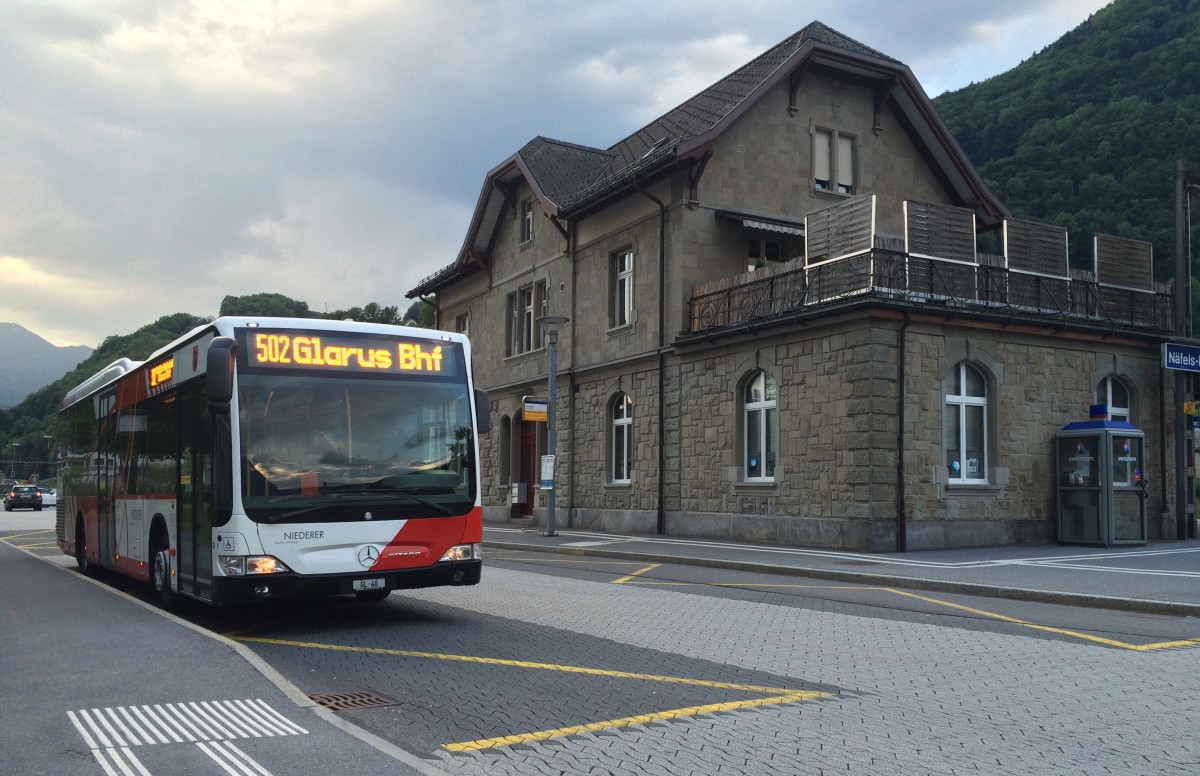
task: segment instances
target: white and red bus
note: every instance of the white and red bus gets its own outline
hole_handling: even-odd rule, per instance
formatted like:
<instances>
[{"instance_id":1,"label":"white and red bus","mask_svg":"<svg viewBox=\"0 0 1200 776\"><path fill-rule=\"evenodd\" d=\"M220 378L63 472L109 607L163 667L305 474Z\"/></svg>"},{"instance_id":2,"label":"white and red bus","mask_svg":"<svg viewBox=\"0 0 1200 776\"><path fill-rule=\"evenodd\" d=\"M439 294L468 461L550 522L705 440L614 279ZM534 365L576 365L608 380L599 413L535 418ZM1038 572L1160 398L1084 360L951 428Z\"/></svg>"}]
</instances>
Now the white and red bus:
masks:
<instances>
[{"instance_id":1,"label":"white and red bus","mask_svg":"<svg viewBox=\"0 0 1200 776\"><path fill-rule=\"evenodd\" d=\"M477 434L488 431L487 395L472 389L470 342L462 335L425 329L311 319L222 317L185 335L140 363L122 358L69 392L63 401L56 441L60 449L57 542L85 573L97 565L150 583L165 607L183 596L217 605L285 597L353 593L369 601L385 598L391 590L478 583L481 572L482 518Z\"/></svg>"}]
</instances>

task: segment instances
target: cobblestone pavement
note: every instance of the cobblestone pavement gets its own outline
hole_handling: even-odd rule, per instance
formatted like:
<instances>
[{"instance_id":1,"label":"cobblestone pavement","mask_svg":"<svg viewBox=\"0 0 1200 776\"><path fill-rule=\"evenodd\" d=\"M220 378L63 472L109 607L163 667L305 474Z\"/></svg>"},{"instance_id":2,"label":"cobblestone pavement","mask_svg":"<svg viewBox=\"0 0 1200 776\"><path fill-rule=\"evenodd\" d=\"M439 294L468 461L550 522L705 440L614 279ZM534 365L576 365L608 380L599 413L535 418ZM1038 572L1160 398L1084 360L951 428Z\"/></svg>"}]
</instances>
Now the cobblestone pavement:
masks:
<instances>
[{"instance_id":1,"label":"cobblestone pavement","mask_svg":"<svg viewBox=\"0 0 1200 776\"><path fill-rule=\"evenodd\" d=\"M536 774L880 774L1194 774L1200 772L1200 676L1195 669L1200 647L1141 652L1027 636L1002 634L642 588L540 576L526 572L491 568L479 587L408 592L404 596L631 645L789 678L799 685L841 688L832 697L713 713L464 753L440 753L439 767L455 775ZM529 644L529 659L536 660L538 645Z\"/></svg>"}]
</instances>

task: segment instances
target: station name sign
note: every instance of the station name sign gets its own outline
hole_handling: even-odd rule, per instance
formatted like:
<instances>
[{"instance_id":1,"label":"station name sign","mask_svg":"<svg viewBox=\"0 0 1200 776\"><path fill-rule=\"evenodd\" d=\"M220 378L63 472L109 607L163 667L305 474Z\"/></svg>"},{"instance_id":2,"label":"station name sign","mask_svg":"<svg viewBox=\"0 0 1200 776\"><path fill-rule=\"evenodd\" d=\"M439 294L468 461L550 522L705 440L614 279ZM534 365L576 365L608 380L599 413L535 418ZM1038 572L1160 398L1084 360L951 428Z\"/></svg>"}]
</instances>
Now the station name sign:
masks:
<instances>
[{"instance_id":1,"label":"station name sign","mask_svg":"<svg viewBox=\"0 0 1200 776\"><path fill-rule=\"evenodd\" d=\"M460 359L447 356L458 347L455 343L432 340L425 341L351 332L244 329L239 357L245 359L244 366L255 371L268 371L280 368L332 372L425 374L443 376L454 374Z\"/></svg>"},{"instance_id":2,"label":"station name sign","mask_svg":"<svg viewBox=\"0 0 1200 776\"><path fill-rule=\"evenodd\" d=\"M1167 369L1195 372L1200 372L1200 347L1173 343L1163 343L1162 348L1162 366Z\"/></svg>"}]
</instances>

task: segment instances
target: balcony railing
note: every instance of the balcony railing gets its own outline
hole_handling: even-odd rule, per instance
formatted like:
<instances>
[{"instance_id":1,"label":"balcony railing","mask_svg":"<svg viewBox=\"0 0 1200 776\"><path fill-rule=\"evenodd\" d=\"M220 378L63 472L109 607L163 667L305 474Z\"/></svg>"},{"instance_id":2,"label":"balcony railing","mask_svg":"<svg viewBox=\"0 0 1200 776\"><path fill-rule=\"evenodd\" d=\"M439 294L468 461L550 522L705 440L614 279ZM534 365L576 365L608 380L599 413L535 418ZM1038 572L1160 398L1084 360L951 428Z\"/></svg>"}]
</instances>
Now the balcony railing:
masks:
<instances>
[{"instance_id":1,"label":"balcony railing","mask_svg":"<svg viewBox=\"0 0 1200 776\"><path fill-rule=\"evenodd\" d=\"M894 250L877 250L804 268L802 258L695 288L689 303L690 323L689 336L718 334L726 330L782 322L840 305L873 300L933 307L989 316L1105 328L1137 329L1152 333L1169 333L1174 325L1172 295L1163 290L1148 291L1096 283L1089 272L1074 270L1070 279L1006 269L1002 257L979 255L977 264L909 255Z\"/></svg>"}]
</instances>

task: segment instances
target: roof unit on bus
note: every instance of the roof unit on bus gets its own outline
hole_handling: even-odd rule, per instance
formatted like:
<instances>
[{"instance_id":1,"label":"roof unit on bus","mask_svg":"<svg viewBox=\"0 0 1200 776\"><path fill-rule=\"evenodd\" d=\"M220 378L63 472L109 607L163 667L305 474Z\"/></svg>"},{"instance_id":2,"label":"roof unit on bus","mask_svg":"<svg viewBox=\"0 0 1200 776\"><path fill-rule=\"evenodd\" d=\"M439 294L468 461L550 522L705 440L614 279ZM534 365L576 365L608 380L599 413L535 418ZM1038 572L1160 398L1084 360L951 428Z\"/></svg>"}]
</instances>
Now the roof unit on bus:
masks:
<instances>
[{"instance_id":1,"label":"roof unit on bus","mask_svg":"<svg viewBox=\"0 0 1200 776\"><path fill-rule=\"evenodd\" d=\"M81 383L66 394L61 405L64 409L73 404L81 397L89 394L100 387L114 381L123 375L133 371L145 363L141 361L134 361L128 358L120 358L105 367L92 376Z\"/></svg>"}]
</instances>

